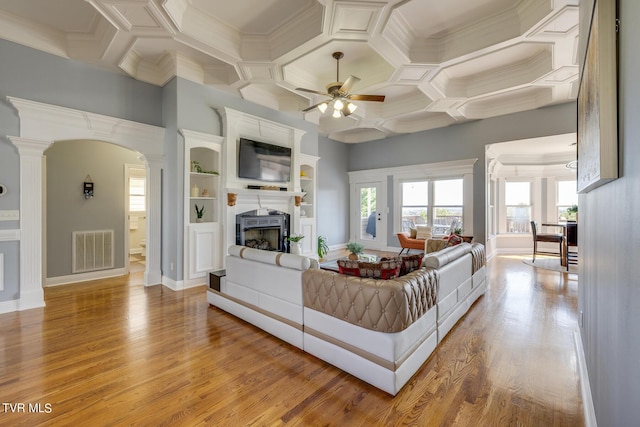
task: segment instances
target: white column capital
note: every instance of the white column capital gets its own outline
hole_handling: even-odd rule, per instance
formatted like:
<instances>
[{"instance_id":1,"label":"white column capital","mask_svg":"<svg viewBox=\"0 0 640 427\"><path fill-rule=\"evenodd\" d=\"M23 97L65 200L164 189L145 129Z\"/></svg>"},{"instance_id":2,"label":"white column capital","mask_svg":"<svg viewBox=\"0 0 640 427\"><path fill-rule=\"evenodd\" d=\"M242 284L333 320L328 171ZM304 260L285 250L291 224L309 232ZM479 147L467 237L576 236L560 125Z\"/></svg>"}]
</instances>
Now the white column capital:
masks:
<instances>
[{"instance_id":1,"label":"white column capital","mask_svg":"<svg viewBox=\"0 0 640 427\"><path fill-rule=\"evenodd\" d=\"M19 154L22 156L42 156L44 152L54 141L48 141L32 139L25 138L12 136L8 136L8 138L18 149Z\"/></svg>"}]
</instances>

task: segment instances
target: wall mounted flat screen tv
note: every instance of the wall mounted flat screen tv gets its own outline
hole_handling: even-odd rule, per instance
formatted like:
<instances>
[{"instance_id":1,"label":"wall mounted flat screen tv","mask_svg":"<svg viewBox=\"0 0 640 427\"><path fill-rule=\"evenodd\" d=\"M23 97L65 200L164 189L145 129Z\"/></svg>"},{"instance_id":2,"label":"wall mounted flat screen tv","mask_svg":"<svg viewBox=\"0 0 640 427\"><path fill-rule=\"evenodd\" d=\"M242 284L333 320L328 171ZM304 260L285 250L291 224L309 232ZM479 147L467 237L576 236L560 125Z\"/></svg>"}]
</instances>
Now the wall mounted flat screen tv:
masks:
<instances>
[{"instance_id":1,"label":"wall mounted flat screen tv","mask_svg":"<svg viewBox=\"0 0 640 427\"><path fill-rule=\"evenodd\" d=\"M252 140L240 137L239 145L238 177L241 178L272 182L290 182L291 157L291 148L281 146Z\"/></svg>"}]
</instances>

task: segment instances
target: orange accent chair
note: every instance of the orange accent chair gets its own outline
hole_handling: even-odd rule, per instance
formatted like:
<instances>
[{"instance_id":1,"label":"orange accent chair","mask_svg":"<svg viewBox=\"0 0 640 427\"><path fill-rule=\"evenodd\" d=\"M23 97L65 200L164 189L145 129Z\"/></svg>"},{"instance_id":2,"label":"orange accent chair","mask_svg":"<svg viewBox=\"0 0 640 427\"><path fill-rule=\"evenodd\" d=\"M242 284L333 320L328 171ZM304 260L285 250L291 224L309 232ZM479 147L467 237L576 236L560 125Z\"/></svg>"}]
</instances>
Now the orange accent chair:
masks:
<instances>
[{"instance_id":1,"label":"orange accent chair","mask_svg":"<svg viewBox=\"0 0 640 427\"><path fill-rule=\"evenodd\" d=\"M406 249L408 254L410 249L415 249L420 250L424 252L425 248L426 241L423 239L419 239L411 238L407 232L401 232L396 234L397 235L401 248L400 255Z\"/></svg>"}]
</instances>

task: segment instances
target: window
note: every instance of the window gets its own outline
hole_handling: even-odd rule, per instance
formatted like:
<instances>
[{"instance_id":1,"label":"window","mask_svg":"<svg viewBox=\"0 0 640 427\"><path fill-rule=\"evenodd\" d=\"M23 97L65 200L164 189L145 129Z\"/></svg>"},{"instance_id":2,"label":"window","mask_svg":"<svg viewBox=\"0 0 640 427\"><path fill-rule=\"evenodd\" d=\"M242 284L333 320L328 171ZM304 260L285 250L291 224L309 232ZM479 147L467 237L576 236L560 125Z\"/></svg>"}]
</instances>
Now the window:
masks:
<instances>
[{"instance_id":1,"label":"window","mask_svg":"<svg viewBox=\"0 0 640 427\"><path fill-rule=\"evenodd\" d=\"M439 235L447 234L451 232L452 225L456 228L462 228L463 198L463 179L456 179L438 180L433 182L434 203L433 204L433 235Z\"/></svg>"},{"instance_id":2,"label":"window","mask_svg":"<svg viewBox=\"0 0 640 427\"><path fill-rule=\"evenodd\" d=\"M457 227L462 227L463 201L463 178L429 181L406 181L401 184L402 216L402 230L407 231L417 225L428 224L432 226L432 234L437 235L449 234L452 223Z\"/></svg>"},{"instance_id":3,"label":"window","mask_svg":"<svg viewBox=\"0 0 640 427\"><path fill-rule=\"evenodd\" d=\"M557 181L557 215L559 221L576 220L575 216L575 212L567 212L568 208L578 204L578 196L576 191L577 187L577 184L575 180L569 181Z\"/></svg>"},{"instance_id":4,"label":"window","mask_svg":"<svg viewBox=\"0 0 640 427\"><path fill-rule=\"evenodd\" d=\"M413 182L403 182L401 186L402 194L402 230L407 232L417 224L427 224L429 207L428 200L428 181L415 181Z\"/></svg>"},{"instance_id":5,"label":"window","mask_svg":"<svg viewBox=\"0 0 640 427\"><path fill-rule=\"evenodd\" d=\"M129 179L129 212L146 212L145 189L145 182L146 180L144 176L140 176L136 172L138 171L131 169L131 175ZM144 174L144 171L141 172Z\"/></svg>"},{"instance_id":6,"label":"window","mask_svg":"<svg viewBox=\"0 0 640 427\"><path fill-rule=\"evenodd\" d=\"M506 230L509 233L528 233L530 228L531 214L531 183L523 181L507 181L505 184L505 197L506 217L507 221Z\"/></svg>"}]
</instances>

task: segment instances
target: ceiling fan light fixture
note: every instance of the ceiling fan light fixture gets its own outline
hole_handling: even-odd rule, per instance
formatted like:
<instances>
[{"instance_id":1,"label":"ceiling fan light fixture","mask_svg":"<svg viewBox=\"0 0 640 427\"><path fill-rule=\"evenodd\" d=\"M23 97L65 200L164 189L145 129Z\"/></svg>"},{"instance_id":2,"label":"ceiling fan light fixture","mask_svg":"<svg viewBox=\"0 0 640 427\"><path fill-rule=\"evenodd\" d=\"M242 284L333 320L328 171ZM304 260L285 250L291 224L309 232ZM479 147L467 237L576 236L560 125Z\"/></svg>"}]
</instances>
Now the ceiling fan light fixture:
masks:
<instances>
[{"instance_id":1,"label":"ceiling fan light fixture","mask_svg":"<svg viewBox=\"0 0 640 427\"><path fill-rule=\"evenodd\" d=\"M334 110L336 111L341 110L344 108L344 104L340 99L336 99L334 102Z\"/></svg>"},{"instance_id":2,"label":"ceiling fan light fixture","mask_svg":"<svg viewBox=\"0 0 640 427\"><path fill-rule=\"evenodd\" d=\"M353 113L358 108L357 105L354 104L350 102L347 104L347 108L349 111L349 113Z\"/></svg>"},{"instance_id":3,"label":"ceiling fan light fixture","mask_svg":"<svg viewBox=\"0 0 640 427\"><path fill-rule=\"evenodd\" d=\"M339 118L341 117L341 113L340 110L336 109L334 109L332 116L334 118Z\"/></svg>"},{"instance_id":4,"label":"ceiling fan light fixture","mask_svg":"<svg viewBox=\"0 0 640 427\"><path fill-rule=\"evenodd\" d=\"M319 109L321 113L323 113L327 110L328 106L328 105L326 102L324 103L319 104L317 108Z\"/></svg>"}]
</instances>

